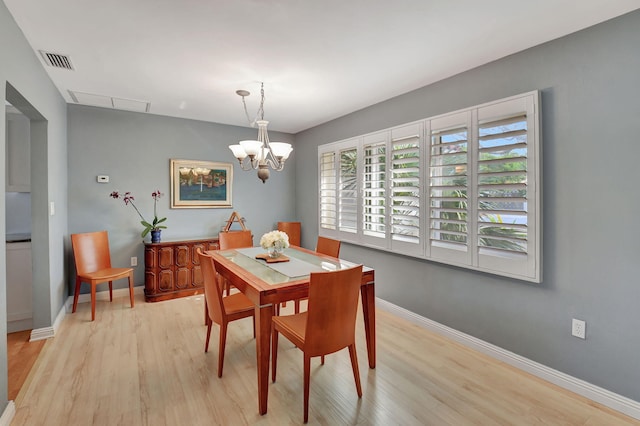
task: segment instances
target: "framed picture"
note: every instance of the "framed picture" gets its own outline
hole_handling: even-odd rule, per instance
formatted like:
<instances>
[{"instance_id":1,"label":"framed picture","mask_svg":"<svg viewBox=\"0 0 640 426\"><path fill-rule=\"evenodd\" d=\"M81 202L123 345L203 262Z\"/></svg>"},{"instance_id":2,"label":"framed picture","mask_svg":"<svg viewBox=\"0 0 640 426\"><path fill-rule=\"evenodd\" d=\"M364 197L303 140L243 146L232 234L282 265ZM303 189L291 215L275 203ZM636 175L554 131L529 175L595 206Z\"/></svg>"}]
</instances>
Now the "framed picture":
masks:
<instances>
[{"instance_id":1,"label":"framed picture","mask_svg":"<svg viewBox=\"0 0 640 426\"><path fill-rule=\"evenodd\" d=\"M170 159L171 187L171 208L232 208L232 188L233 168L231 163L214 162L208 161Z\"/></svg>"}]
</instances>

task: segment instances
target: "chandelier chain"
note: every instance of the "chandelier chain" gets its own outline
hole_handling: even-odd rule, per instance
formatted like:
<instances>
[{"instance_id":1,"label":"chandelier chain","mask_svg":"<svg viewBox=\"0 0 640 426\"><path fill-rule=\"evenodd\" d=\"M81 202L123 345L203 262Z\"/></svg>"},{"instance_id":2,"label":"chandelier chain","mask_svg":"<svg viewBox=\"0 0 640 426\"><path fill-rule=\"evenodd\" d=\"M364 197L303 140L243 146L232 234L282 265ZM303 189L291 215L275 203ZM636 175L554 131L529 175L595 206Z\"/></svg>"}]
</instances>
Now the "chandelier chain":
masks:
<instances>
[{"instance_id":1,"label":"chandelier chain","mask_svg":"<svg viewBox=\"0 0 640 426\"><path fill-rule=\"evenodd\" d=\"M245 114L248 122L251 127L255 127L255 126L259 116L261 120L264 120L264 102L265 98L264 91L264 84L262 81L261 86L261 98L260 105L257 111L256 116L253 120L250 118L245 98L245 96L241 96Z\"/></svg>"}]
</instances>

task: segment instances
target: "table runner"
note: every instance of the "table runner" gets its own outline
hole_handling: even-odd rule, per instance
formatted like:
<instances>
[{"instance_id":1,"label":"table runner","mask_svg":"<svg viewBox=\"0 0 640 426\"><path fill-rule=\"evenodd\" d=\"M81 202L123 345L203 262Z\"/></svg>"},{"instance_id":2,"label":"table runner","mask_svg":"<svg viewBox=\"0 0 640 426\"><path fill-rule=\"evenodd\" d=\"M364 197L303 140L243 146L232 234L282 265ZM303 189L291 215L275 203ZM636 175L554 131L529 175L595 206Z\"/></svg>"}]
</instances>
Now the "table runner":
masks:
<instances>
[{"instance_id":1,"label":"table runner","mask_svg":"<svg viewBox=\"0 0 640 426\"><path fill-rule=\"evenodd\" d=\"M255 256L266 251L260 247L252 247L248 248L236 249L237 252L247 257L251 258L257 262L286 276L291 278L309 275L312 272L318 272L327 271L328 269L296 258L291 255L293 251L292 249L286 253L290 260L289 262L272 263L268 263L264 260L256 259ZM337 269L334 265L332 269Z\"/></svg>"}]
</instances>

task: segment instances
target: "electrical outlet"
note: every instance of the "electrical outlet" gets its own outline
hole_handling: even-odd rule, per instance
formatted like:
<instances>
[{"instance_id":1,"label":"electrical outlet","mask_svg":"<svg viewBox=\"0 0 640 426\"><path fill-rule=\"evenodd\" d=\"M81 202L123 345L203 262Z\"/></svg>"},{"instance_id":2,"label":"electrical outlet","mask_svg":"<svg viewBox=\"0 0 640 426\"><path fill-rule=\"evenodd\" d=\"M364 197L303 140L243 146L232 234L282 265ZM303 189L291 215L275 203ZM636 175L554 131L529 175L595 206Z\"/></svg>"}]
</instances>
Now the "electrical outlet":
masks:
<instances>
[{"instance_id":1,"label":"electrical outlet","mask_svg":"<svg viewBox=\"0 0 640 426\"><path fill-rule=\"evenodd\" d=\"M137 266L138 262L137 261L137 257L131 257L131 266Z\"/></svg>"},{"instance_id":2,"label":"electrical outlet","mask_svg":"<svg viewBox=\"0 0 640 426\"><path fill-rule=\"evenodd\" d=\"M575 319L572 319L572 336L584 339L586 338L586 322L582 320L577 319L573 318Z\"/></svg>"}]
</instances>

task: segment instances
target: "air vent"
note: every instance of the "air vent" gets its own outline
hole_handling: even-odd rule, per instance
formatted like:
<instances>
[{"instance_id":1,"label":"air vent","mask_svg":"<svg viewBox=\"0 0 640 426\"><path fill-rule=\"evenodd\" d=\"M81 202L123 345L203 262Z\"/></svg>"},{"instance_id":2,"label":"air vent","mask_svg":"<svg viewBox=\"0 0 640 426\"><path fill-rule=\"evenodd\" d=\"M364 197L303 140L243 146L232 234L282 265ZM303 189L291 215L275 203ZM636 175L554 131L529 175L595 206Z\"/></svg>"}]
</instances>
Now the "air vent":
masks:
<instances>
[{"instance_id":1,"label":"air vent","mask_svg":"<svg viewBox=\"0 0 640 426\"><path fill-rule=\"evenodd\" d=\"M47 52L41 50L40 53L44 60L47 65L52 67L61 68L69 70L74 70L69 57L68 56L55 53L51 53Z\"/></svg>"},{"instance_id":2,"label":"air vent","mask_svg":"<svg viewBox=\"0 0 640 426\"><path fill-rule=\"evenodd\" d=\"M124 110L142 112L149 112L150 108L150 102L130 99L112 97L108 96L83 92L68 90L69 95L75 103L79 104Z\"/></svg>"}]
</instances>

